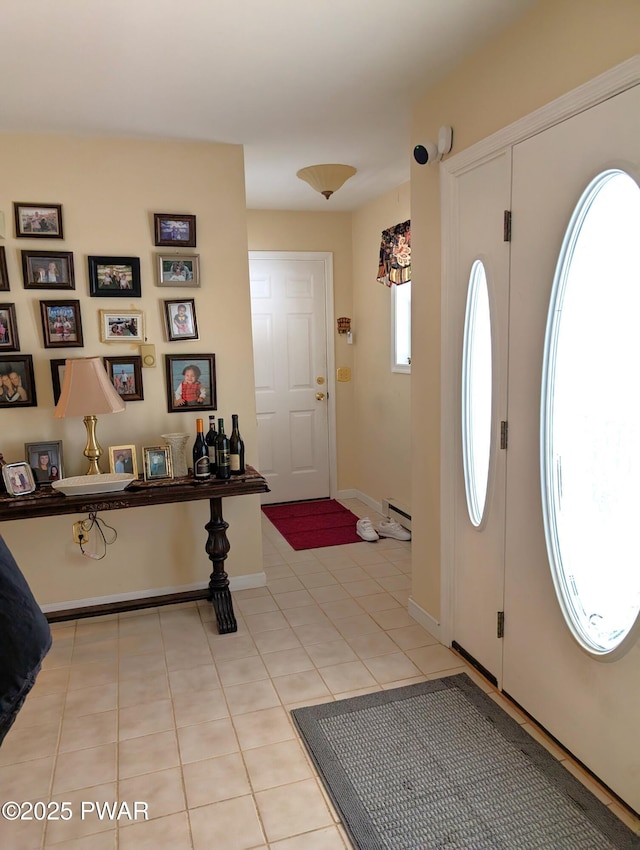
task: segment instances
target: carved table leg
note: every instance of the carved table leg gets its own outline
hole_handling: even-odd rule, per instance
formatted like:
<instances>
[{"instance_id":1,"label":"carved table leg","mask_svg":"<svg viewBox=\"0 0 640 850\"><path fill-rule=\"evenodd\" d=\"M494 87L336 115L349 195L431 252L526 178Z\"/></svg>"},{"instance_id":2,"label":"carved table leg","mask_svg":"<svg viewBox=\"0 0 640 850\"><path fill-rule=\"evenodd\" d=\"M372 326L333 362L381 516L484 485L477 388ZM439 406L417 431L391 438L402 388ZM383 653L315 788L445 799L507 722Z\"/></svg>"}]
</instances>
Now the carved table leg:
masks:
<instances>
[{"instance_id":1,"label":"carved table leg","mask_svg":"<svg viewBox=\"0 0 640 850\"><path fill-rule=\"evenodd\" d=\"M208 537L205 549L213 565L213 571L210 576L209 589L209 597L215 611L220 635L237 631L237 624L234 614L228 576L224 569L224 563L230 548L226 533L228 525L223 519L222 514L221 497L210 498L210 521L204 526L208 533Z\"/></svg>"}]
</instances>

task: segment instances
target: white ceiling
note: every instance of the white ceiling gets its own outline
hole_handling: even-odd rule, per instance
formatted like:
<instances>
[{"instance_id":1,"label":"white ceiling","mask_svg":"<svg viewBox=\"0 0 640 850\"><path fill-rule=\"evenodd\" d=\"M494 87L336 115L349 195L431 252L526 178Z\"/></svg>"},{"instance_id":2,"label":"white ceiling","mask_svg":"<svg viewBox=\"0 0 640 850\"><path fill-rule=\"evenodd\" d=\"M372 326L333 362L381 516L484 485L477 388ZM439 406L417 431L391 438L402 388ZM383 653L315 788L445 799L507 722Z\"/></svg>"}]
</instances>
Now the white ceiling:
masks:
<instances>
[{"instance_id":1,"label":"white ceiling","mask_svg":"<svg viewBox=\"0 0 640 850\"><path fill-rule=\"evenodd\" d=\"M262 0L0 0L0 80L0 131L189 139L244 144L248 208L315 210L350 210L410 179L410 102L484 41L518 17L534 0ZM295 175L298 168L324 162L344 162L359 170L328 202Z\"/></svg>"}]
</instances>

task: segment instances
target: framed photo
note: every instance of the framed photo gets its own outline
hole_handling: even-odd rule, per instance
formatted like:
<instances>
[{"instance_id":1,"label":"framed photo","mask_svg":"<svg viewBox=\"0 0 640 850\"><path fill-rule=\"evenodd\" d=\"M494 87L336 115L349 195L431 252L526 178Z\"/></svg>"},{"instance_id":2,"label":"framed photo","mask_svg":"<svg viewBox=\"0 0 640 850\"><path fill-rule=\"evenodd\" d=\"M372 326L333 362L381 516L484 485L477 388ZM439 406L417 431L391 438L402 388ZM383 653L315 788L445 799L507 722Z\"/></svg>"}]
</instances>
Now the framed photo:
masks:
<instances>
[{"instance_id":1,"label":"framed photo","mask_svg":"<svg viewBox=\"0 0 640 850\"><path fill-rule=\"evenodd\" d=\"M50 363L52 382L54 405L58 403L64 378L66 362L66 358L60 359L52 359Z\"/></svg>"},{"instance_id":2,"label":"framed photo","mask_svg":"<svg viewBox=\"0 0 640 850\"><path fill-rule=\"evenodd\" d=\"M11 303L0 303L0 352L5 351L19 351L19 342L16 317L15 304Z\"/></svg>"},{"instance_id":3,"label":"framed photo","mask_svg":"<svg viewBox=\"0 0 640 850\"><path fill-rule=\"evenodd\" d=\"M196 215L164 214L154 213L155 246L184 247L196 247Z\"/></svg>"},{"instance_id":4,"label":"framed photo","mask_svg":"<svg viewBox=\"0 0 640 850\"><path fill-rule=\"evenodd\" d=\"M168 479L172 479L173 475L171 449L168 445L160 446L143 447L144 471L144 481L150 481Z\"/></svg>"},{"instance_id":5,"label":"framed photo","mask_svg":"<svg viewBox=\"0 0 640 850\"><path fill-rule=\"evenodd\" d=\"M25 443L25 456L33 475L34 481L38 487L50 486L52 482L63 478L63 453L61 440L51 442Z\"/></svg>"},{"instance_id":6,"label":"framed photo","mask_svg":"<svg viewBox=\"0 0 640 850\"><path fill-rule=\"evenodd\" d=\"M126 473L133 474L137 480L138 475L138 471L136 451L135 445L124 445L120 446L113 446L108 448L109 462L110 473Z\"/></svg>"},{"instance_id":7,"label":"framed photo","mask_svg":"<svg viewBox=\"0 0 640 850\"><path fill-rule=\"evenodd\" d=\"M23 280L25 289L75 289L74 269L72 252L31 251L22 250L22 259Z\"/></svg>"},{"instance_id":8,"label":"framed photo","mask_svg":"<svg viewBox=\"0 0 640 850\"><path fill-rule=\"evenodd\" d=\"M164 300L166 334L167 333L167 341L176 341L192 339L198 339L198 333L194 299Z\"/></svg>"},{"instance_id":9,"label":"framed photo","mask_svg":"<svg viewBox=\"0 0 640 850\"><path fill-rule=\"evenodd\" d=\"M10 407L26 407L37 406L37 402L34 375L32 355L23 355L17 354L3 355L0 351L0 410Z\"/></svg>"},{"instance_id":10,"label":"framed photo","mask_svg":"<svg viewBox=\"0 0 640 850\"><path fill-rule=\"evenodd\" d=\"M198 254L186 255L188 254L178 255L157 254L157 260L158 286L173 287L200 287L199 258Z\"/></svg>"},{"instance_id":11,"label":"framed photo","mask_svg":"<svg viewBox=\"0 0 640 850\"><path fill-rule=\"evenodd\" d=\"M88 263L90 296L95 297L141 297L140 259L136 257L104 257L88 256Z\"/></svg>"},{"instance_id":12,"label":"framed photo","mask_svg":"<svg viewBox=\"0 0 640 850\"><path fill-rule=\"evenodd\" d=\"M105 357L104 362L108 375L116 390L124 401L132 401L143 400L142 371L142 360L141 356Z\"/></svg>"},{"instance_id":13,"label":"framed photo","mask_svg":"<svg viewBox=\"0 0 640 850\"><path fill-rule=\"evenodd\" d=\"M215 354L196 354L192 355L165 355L168 412L180 412L188 409L207 410L213 410L217 409L215 362Z\"/></svg>"},{"instance_id":14,"label":"framed photo","mask_svg":"<svg viewBox=\"0 0 640 850\"><path fill-rule=\"evenodd\" d=\"M101 341L106 342L144 342L143 321L143 311L126 311L100 310L100 325Z\"/></svg>"},{"instance_id":15,"label":"framed photo","mask_svg":"<svg viewBox=\"0 0 640 850\"><path fill-rule=\"evenodd\" d=\"M7 492L10 496L22 496L34 492L36 488L35 482L29 465L25 462L19 462L17 463L7 464L2 467L2 473Z\"/></svg>"},{"instance_id":16,"label":"framed photo","mask_svg":"<svg viewBox=\"0 0 640 850\"><path fill-rule=\"evenodd\" d=\"M54 238L63 239L62 208L61 204L35 203L14 203L14 210L16 237L35 238Z\"/></svg>"},{"instance_id":17,"label":"framed photo","mask_svg":"<svg viewBox=\"0 0 640 850\"><path fill-rule=\"evenodd\" d=\"M59 301L40 301L44 343L44 348L83 347L83 338L79 300L61 300Z\"/></svg>"},{"instance_id":18,"label":"framed photo","mask_svg":"<svg viewBox=\"0 0 640 850\"><path fill-rule=\"evenodd\" d=\"M10 288L6 261L6 257L5 248L2 246L0 246L0 291L9 291Z\"/></svg>"}]
</instances>

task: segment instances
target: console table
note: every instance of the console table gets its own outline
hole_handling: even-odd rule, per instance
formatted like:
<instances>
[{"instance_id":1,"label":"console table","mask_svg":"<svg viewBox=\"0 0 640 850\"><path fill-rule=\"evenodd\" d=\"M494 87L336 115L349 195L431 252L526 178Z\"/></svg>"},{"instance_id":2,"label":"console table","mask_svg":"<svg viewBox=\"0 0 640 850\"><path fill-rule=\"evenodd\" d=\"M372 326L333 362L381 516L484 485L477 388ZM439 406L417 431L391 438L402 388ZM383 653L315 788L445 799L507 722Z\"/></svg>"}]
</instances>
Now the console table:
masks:
<instances>
[{"instance_id":1,"label":"console table","mask_svg":"<svg viewBox=\"0 0 640 850\"><path fill-rule=\"evenodd\" d=\"M226 480L213 479L200 483L189 477L149 482L135 480L123 491L88 495L66 496L49 488L42 488L31 494L15 497L0 494L0 521L14 520L79 513L96 513L104 511L208 499L210 504L210 519L205 526L207 533L205 550L213 566L209 584L209 598L215 611L220 634L235 632L237 628L227 574L223 566L230 548L226 532L229 527L222 514L222 498L227 497L264 493L270 491L266 481L254 468L247 466L245 474Z\"/></svg>"}]
</instances>

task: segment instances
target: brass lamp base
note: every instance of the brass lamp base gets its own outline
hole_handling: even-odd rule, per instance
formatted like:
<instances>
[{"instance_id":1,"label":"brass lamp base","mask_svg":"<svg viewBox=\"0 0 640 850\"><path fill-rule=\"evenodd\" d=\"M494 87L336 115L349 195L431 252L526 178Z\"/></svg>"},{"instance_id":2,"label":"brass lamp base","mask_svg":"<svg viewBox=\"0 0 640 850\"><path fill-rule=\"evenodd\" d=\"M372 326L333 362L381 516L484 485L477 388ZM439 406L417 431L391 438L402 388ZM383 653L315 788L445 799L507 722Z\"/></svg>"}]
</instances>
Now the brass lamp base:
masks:
<instances>
[{"instance_id":1,"label":"brass lamp base","mask_svg":"<svg viewBox=\"0 0 640 850\"><path fill-rule=\"evenodd\" d=\"M85 457L89 460L89 468L86 475L102 474L98 463L103 451L97 440L96 434L97 418L95 415L88 415L84 417L84 422L87 432L87 440L84 452Z\"/></svg>"}]
</instances>

